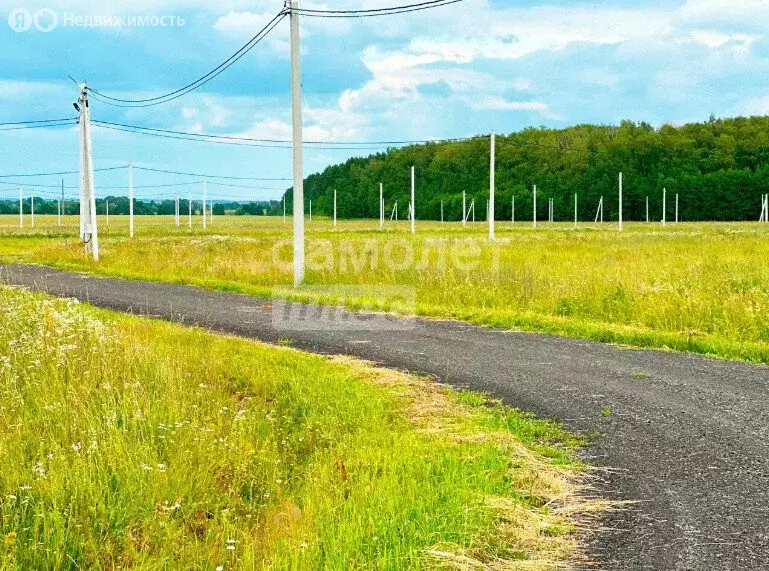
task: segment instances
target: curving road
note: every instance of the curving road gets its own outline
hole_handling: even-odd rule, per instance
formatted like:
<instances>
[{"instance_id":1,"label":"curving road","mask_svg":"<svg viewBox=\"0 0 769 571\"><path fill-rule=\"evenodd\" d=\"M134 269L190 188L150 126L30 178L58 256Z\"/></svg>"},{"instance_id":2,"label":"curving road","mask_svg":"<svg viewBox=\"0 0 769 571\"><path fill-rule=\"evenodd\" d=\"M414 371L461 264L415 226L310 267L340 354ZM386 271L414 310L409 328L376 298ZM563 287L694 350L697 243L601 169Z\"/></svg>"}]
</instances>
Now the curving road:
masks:
<instances>
[{"instance_id":1,"label":"curving road","mask_svg":"<svg viewBox=\"0 0 769 571\"><path fill-rule=\"evenodd\" d=\"M540 335L488 329L461 323L415 319L397 320L376 316L360 317L344 312L330 313L313 306L265 301L241 295L206 291L184 286L91 277L34 266L0 265L0 282L24 286L59 296L74 297L97 306L161 318L269 342L290 338L293 346L315 352L353 355L388 366L433 375L443 382L493 393L510 405L564 421L570 429L604 434L588 451L592 463L609 468L603 492L613 498L639 500L635 508L613 514L606 525L612 530L597 537L589 551L607 570L769 570L769 369L763 366L707 359L699 356L655 351L624 350L605 344Z\"/></svg>"}]
</instances>

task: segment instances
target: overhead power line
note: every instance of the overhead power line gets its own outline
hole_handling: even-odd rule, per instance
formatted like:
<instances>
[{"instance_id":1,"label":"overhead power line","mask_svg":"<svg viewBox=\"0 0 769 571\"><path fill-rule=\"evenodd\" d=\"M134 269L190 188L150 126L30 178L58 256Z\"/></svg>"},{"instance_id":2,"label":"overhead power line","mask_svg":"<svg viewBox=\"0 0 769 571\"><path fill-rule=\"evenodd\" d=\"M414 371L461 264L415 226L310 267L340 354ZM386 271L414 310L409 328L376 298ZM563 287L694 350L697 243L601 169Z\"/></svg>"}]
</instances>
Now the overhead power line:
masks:
<instances>
[{"instance_id":1,"label":"overhead power line","mask_svg":"<svg viewBox=\"0 0 769 571\"><path fill-rule=\"evenodd\" d=\"M187 132L174 130L155 128L96 120L92 120L93 124L104 128L153 136L164 137L180 140L195 140L203 142L226 143L248 146L258 146L266 148L291 148L291 140L257 138L241 136L221 135ZM370 141L303 141L307 145L311 145L315 148L330 150L334 149L349 150L373 150L377 148L391 146L464 141L472 138L465 138L406 140Z\"/></svg>"},{"instance_id":2,"label":"overhead power line","mask_svg":"<svg viewBox=\"0 0 769 571\"><path fill-rule=\"evenodd\" d=\"M221 74L248 53L274 29L287 14L284 10L272 17L271 21L238 50L216 67L201 77L174 91L156 97L141 99L125 99L110 96L93 88L88 89L95 99L103 103L120 107L147 107L168 102L183 96L203 86Z\"/></svg>"},{"instance_id":3,"label":"overhead power line","mask_svg":"<svg viewBox=\"0 0 769 571\"><path fill-rule=\"evenodd\" d=\"M35 123L30 122L12 123L0 123L0 132L7 131L14 131L31 129L50 128L69 126L73 126L77 124L77 119L63 119L65 120L50 121Z\"/></svg>"},{"instance_id":4,"label":"overhead power line","mask_svg":"<svg viewBox=\"0 0 769 571\"><path fill-rule=\"evenodd\" d=\"M144 171L195 177L199 179L212 179L235 180L275 181L289 181L293 179L289 178L271 178L230 176L195 173L180 171L168 170L155 168L134 166L134 170L140 170Z\"/></svg>"},{"instance_id":5,"label":"overhead power line","mask_svg":"<svg viewBox=\"0 0 769 571\"><path fill-rule=\"evenodd\" d=\"M15 178L50 176L58 176L65 175L80 174L79 170L75 171L61 171L53 172L31 173L0 175L0 179ZM103 172L123 169L127 168L127 165L94 169L94 172Z\"/></svg>"},{"instance_id":6,"label":"overhead power line","mask_svg":"<svg viewBox=\"0 0 769 571\"><path fill-rule=\"evenodd\" d=\"M38 120L32 120L12 122L1 122L0 127L11 126L18 126L38 124L43 124L63 122L70 121L77 121L76 117L71 118L50 119Z\"/></svg>"},{"instance_id":7,"label":"overhead power line","mask_svg":"<svg viewBox=\"0 0 769 571\"><path fill-rule=\"evenodd\" d=\"M400 14L419 11L436 8L458 3L465 0L434 0L430 1L412 4L396 6L386 8L355 10L327 10L299 8L297 12L302 15L309 17L342 18L356 18L373 17Z\"/></svg>"}]
</instances>

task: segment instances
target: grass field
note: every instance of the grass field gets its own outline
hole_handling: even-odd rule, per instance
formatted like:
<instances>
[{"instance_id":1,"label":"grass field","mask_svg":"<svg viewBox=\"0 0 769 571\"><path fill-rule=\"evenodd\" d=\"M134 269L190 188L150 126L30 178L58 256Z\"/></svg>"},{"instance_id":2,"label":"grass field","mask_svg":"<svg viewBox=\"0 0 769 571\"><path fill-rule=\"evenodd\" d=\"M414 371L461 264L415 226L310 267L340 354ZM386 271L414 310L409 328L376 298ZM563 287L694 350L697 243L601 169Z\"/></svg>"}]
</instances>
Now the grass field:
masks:
<instances>
[{"instance_id":1,"label":"grass field","mask_svg":"<svg viewBox=\"0 0 769 571\"><path fill-rule=\"evenodd\" d=\"M426 380L349 361L326 358L95 309L0 286L0 567L24 569L132 568L143 569L409 569L432 568L551 569L577 555L578 519L592 507L579 497L580 467L570 459L575 441L554 424L535 419L471 393L455 393Z\"/></svg>"},{"instance_id":2,"label":"grass field","mask_svg":"<svg viewBox=\"0 0 769 571\"><path fill-rule=\"evenodd\" d=\"M468 226L418 221L416 237L412 237L405 222L387 224L382 232L375 221L343 221L334 229L328 220L316 219L307 225L308 285L398 285L413 289L418 314L646 347L662 347L769 363L769 254L769 226L756 223L701 223L661 224L627 223L621 235L613 223L597 224L543 223L534 232L530 222L498 222L496 243L487 243L485 222ZM175 228L170 217L137 217L137 237L132 241L127 238L127 218L113 216L109 227L101 220L102 261L97 265L87 260L75 236L77 219L71 217L60 230L52 217L39 217L37 228L18 229L16 216L0 217L0 260L42 263L107 275L184 283L257 295L275 295L274 287L291 283L290 253L291 220L285 226L279 218L247 217L217 217L205 232L196 217L193 228ZM353 306L370 301L347 293L345 303ZM313 292L284 292L278 294L311 300Z\"/></svg>"}]
</instances>

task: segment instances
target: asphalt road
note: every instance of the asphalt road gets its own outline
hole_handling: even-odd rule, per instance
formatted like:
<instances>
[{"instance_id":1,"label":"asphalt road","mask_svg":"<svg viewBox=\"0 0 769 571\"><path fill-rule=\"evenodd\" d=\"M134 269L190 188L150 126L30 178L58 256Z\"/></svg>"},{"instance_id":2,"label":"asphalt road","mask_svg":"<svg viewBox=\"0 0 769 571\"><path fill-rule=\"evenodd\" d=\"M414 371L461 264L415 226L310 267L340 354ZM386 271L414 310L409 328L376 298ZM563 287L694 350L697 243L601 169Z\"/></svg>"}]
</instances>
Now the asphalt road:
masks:
<instances>
[{"instance_id":1,"label":"asphalt road","mask_svg":"<svg viewBox=\"0 0 769 571\"><path fill-rule=\"evenodd\" d=\"M493 393L512 406L564 421L571 430L604 433L588 451L591 462L611 469L602 490L612 498L638 500L635 508L615 513L606 524L612 531L599 535L589 548L605 569L696 570L769 570L769 368L684 354L621 349L605 344L542 335L494 330L460 323L417 319L397 320L378 316L362 317L300 304L286 304L183 286L92 277L33 266L0 266L0 281L86 301L97 306L161 318L269 342L290 338L292 346L314 352L353 355L388 366L433 375L443 382Z\"/></svg>"}]
</instances>

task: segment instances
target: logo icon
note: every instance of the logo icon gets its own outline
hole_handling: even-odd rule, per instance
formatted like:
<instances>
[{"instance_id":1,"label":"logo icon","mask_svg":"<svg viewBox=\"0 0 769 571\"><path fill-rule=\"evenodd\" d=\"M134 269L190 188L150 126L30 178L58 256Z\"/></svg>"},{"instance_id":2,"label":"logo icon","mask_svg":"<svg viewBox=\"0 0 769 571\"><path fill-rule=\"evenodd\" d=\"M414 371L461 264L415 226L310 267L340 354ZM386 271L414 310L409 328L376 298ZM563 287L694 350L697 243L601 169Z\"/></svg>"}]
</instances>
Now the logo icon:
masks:
<instances>
[{"instance_id":1,"label":"logo icon","mask_svg":"<svg viewBox=\"0 0 769 571\"><path fill-rule=\"evenodd\" d=\"M51 31L57 27L58 23L58 16L51 8L44 8L37 11L34 16L34 24L36 29L41 32L46 33Z\"/></svg>"},{"instance_id":2,"label":"logo icon","mask_svg":"<svg viewBox=\"0 0 769 571\"><path fill-rule=\"evenodd\" d=\"M30 29L33 23L33 15L27 10L22 8L18 8L13 10L9 13L8 20L9 27L17 33L25 32Z\"/></svg>"}]
</instances>

